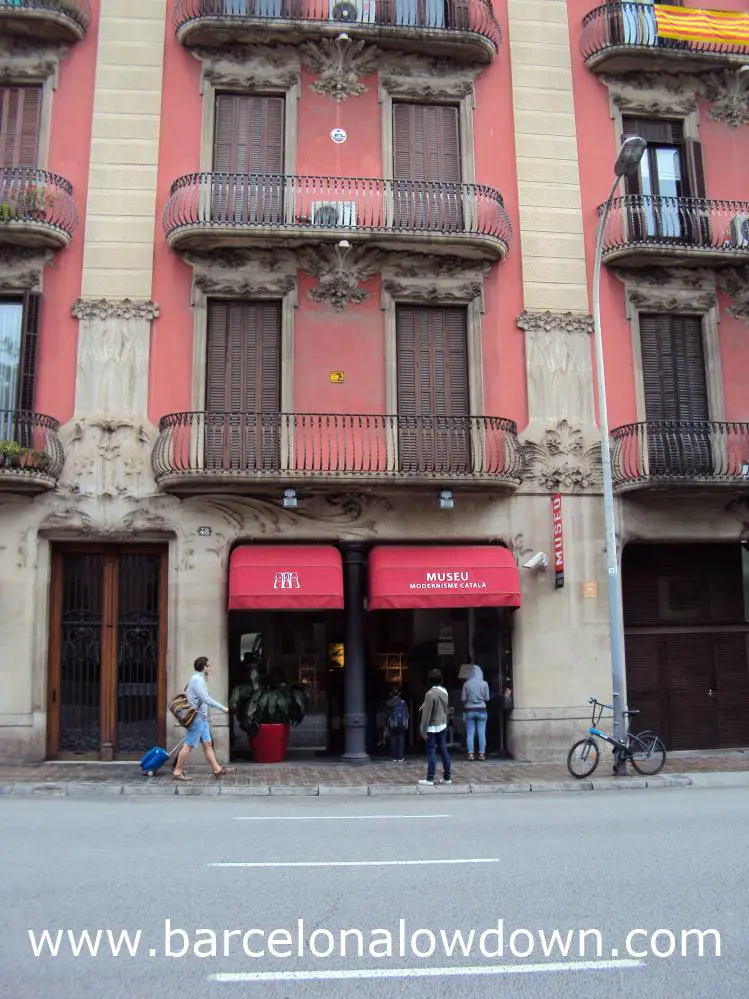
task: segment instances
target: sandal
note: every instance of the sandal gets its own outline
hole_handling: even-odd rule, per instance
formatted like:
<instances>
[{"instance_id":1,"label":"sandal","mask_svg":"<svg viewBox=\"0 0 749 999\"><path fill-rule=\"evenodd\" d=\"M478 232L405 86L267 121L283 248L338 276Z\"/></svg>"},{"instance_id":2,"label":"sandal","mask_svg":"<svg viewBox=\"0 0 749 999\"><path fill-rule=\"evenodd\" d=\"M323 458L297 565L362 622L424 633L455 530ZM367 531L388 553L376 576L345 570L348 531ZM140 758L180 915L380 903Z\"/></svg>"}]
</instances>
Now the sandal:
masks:
<instances>
[{"instance_id":1,"label":"sandal","mask_svg":"<svg viewBox=\"0 0 749 999\"><path fill-rule=\"evenodd\" d=\"M485 754L481 753L479 753L478 757L479 761L485 761L486 757Z\"/></svg>"},{"instance_id":2,"label":"sandal","mask_svg":"<svg viewBox=\"0 0 749 999\"><path fill-rule=\"evenodd\" d=\"M192 781L192 778L188 776L183 773L180 774L174 773L172 779L176 781L184 782L188 782Z\"/></svg>"},{"instance_id":3,"label":"sandal","mask_svg":"<svg viewBox=\"0 0 749 999\"><path fill-rule=\"evenodd\" d=\"M223 766L219 771L214 772L213 775L216 779L229 775L233 772Z\"/></svg>"},{"instance_id":4,"label":"sandal","mask_svg":"<svg viewBox=\"0 0 749 999\"><path fill-rule=\"evenodd\" d=\"M467 760L470 761L474 761L474 755L473 753L469 753L468 755L467 753Z\"/></svg>"}]
</instances>

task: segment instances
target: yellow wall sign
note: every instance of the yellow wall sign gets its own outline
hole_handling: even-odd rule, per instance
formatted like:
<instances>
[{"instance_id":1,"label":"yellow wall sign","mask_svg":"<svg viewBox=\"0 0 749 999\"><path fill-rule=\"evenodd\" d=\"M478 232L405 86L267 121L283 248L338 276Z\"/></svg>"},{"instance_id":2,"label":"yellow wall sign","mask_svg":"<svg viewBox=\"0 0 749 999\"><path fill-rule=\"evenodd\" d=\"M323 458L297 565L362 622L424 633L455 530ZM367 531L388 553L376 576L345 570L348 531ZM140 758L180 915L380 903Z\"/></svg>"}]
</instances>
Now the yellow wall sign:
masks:
<instances>
[{"instance_id":1,"label":"yellow wall sign","mask_svg":"<svg viewBox=\"0 0 749 999\"><path fill-rule=\"evenodd\" d=\"M344 371L331 371L330 374L330 382L333 384L342 384L344 381Z\"/></svg>"},{"instance_id":2,"label":"yellow wall sign","mask_svg":"<svg viewBox=\"0 0 749 999\"><path fill-rule=\"evenodd\" d=\"M596 581L586 581L582 583L583 597L585 599L596 599L598 595L598 585Z\"/></svg>"}]
</instances>

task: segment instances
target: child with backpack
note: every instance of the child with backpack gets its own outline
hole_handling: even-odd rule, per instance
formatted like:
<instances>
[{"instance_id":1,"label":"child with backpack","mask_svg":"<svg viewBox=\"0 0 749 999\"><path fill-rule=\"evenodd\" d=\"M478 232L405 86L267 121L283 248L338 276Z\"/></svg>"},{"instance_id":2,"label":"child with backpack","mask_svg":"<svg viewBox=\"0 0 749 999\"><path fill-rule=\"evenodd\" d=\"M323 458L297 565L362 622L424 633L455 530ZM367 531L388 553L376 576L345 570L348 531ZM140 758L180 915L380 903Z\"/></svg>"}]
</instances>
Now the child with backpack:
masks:
<instances>
[{"instance_id":1,"label":"child with backpack","mask_svg":"<svg viewBox=\"0 0 749 999\"><path fill-rule=\"evenodd\" d=\"M392 762L405 762L405 752L406 736L409 726L409 714L407 706L401 695L400 687L396 686L391 690L391 694L386 703L386 726L388 730Z\"/></svg>"}]
</instances>

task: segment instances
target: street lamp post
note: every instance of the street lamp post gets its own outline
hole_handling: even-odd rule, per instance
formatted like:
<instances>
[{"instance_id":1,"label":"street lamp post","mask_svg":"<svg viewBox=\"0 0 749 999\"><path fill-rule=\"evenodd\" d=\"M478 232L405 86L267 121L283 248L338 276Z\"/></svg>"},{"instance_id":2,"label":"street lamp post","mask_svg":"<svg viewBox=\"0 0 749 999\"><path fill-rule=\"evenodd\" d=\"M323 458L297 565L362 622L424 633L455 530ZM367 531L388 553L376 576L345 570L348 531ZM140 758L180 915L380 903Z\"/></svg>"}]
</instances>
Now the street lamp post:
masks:
<instances>
[{"instance_id":1,"label":"street lamp post","mask_svg":"<svg viewBox=\"0 0 749 999\"><path fill-rule=\"evenodd\" d=\"M641 137L631 136L623 142L614 166L615 179L599 220L596 242L593 281L593 315L597 370L599 417L602 440L602 468L605 526L605 545L607 554L610 640L611 644L614 737L623 741L626 732L624 694L626 681L621 582L618 561L611 458L600 312L600 284L604 231L615 193L622 177L636 169L648 145ZM614 772L618 775L626 774L626 762L615 756Z\"/></svg>"}]
</instances>

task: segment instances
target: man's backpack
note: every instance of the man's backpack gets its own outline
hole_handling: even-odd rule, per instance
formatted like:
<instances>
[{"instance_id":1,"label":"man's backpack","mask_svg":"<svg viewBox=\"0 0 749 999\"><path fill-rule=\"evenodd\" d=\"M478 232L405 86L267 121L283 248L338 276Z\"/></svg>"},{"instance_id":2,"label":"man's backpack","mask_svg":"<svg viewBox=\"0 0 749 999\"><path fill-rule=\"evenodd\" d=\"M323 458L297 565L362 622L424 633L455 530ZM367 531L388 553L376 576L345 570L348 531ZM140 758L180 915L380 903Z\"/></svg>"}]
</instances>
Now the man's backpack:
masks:
<instances>
[{"instance_id":1,"label":"man's backpack","mask_svg":"<svg viewBox=\"0 0 749 999\"><path fill-rule=\"evenodd\" d=\"M387 721L387 726L390 731L404 731L408 730L409 720L409 715L407 707L404 701L400 700L389 713Z\"/></svg>"}]
</instances>

